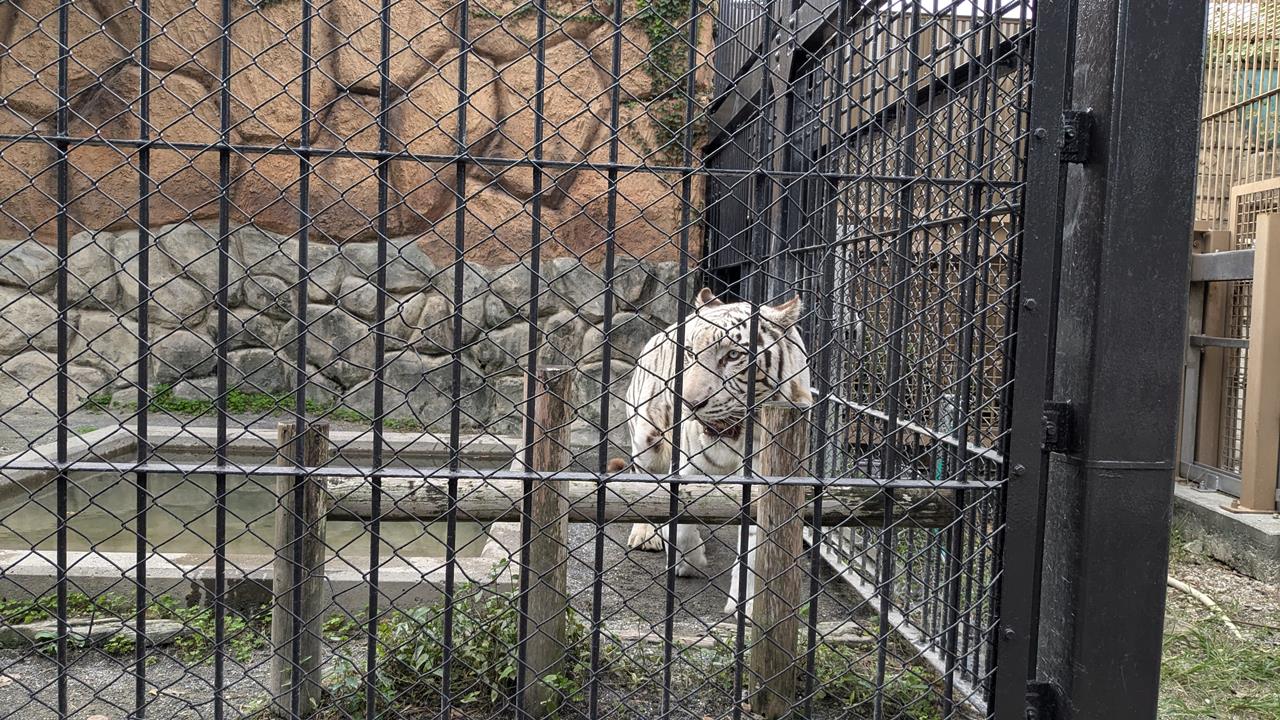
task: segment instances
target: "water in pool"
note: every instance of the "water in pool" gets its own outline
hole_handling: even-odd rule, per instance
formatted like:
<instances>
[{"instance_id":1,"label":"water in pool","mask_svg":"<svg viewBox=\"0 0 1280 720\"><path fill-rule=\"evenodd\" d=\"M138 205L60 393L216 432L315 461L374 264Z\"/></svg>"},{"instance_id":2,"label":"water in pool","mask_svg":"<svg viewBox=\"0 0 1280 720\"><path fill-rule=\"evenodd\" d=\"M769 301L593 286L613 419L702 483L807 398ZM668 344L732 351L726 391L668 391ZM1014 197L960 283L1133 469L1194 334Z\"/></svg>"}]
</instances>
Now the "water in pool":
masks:
<instances>
[{"instance_id":1,"label":"water in pool","mask_svg":"<svg viewBox=\"0 0 1280 720\"><path fill-rule=\"evenodd\" d=\"M136 487L133 475L115 473L81 474L72 474L67 490L68 544L70 551L135 552ZM198 473L189 475L153 474L147 477L152 498L147 511L147 536L152 552L211 555L215 536L215 475ZM271 555L274 535L275 477L228 476L226 527L228 554ZM56 550L56 481L52 480L33 492L16 491L0 501L0 550ZM381 527L383 546L379 556L385 560L391 556L444 556L446 523L384 522ZM369 556L370 536L362 523L353 521L328 521L325 540L332 555L355 559ZM480 555L486 539L479 524L457 522L457 554L464 557Z\"/></svg>"}]
</instances>

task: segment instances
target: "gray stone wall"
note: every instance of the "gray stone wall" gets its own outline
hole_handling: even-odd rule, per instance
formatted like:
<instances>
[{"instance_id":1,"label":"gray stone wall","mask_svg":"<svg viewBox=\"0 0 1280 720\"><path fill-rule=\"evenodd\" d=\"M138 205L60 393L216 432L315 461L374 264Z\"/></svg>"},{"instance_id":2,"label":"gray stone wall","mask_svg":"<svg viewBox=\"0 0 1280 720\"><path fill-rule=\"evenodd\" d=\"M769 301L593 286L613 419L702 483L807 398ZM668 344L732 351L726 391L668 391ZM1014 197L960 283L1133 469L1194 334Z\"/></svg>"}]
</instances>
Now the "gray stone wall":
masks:
<instances>
[{"instance_id":1,"label":"gray stone wall","mask_svg":"<svg viewBox=\"0 0 1280 720\"><path fill-rule=\"evenodd\" d=\"M484 266L472 263L437 266L411 237L389 242L386 281L384 400L388 415L438 430L448 428L451 399L455 283L461 281L461 406L463 428L511 434L520 427L516 407L523 399L523 369L527 363L530 274L527 265ZM80 233L70 240L69 271L71 408L109 395L129 402L136 394L140 310L140 257L137 231ZM322 407L342 407L372 415L377 317L377 243L357 242L344 245L309 244L305 287L307 332L303 354L309 399ZM214 227L188 223L157 229L147 260L151 301L146 307L151 348L149 383L183 400L214 400L219 255ZM231 235L228 250L228 386L241 392L286 395L297 387L300 293L298 241L244 226ZM0 411L26 404L55 407L57 256L52 248L32 241L0 242ZM603 352L604 286L602 268L558 257L543 263L537 307L538 325L546 335L538 350L538 363L577 365L580 424L599 419ZM611 427L623 421L621 398L636 355L648 338L676 319L676 262L617 261L614 293Z\"/></svg>"}]
</instances>

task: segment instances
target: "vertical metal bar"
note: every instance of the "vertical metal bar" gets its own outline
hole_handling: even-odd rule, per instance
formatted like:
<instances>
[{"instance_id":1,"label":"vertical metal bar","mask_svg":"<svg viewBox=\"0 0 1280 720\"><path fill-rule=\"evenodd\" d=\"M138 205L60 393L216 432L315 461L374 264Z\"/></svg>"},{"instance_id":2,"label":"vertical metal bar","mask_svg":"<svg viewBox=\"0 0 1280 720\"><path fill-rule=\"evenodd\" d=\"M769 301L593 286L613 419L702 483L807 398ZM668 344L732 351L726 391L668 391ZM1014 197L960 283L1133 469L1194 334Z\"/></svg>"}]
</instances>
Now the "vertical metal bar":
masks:
<instances>
[{"instance_id":1,"label":"vertical metal bar","mask_svg":"<svg viewBox=\"0 0 1280 720\"><path fill-rule=\"evenodd\" d=\"M963 490L957 490L955 494L956 504L961 510L946 534L947 539L946 600L943 625L943 645L942 649L944 664L943 690L942 695L943 717L951 717L956 709L954 697L958 661L957 654L957 643L960 594L960 557L962 538L955 523L961 523L968 494Z\"/></svg>"},{"instance_id":2,"label":"vertical metal bar","mask_svg":"<svg viewBox=\"0 0 1280 720\"><path fill-rule=\"evenodd\" d=\"M307 432L306 405L306 391L308 383L306 356L309 331L308 318L309 250L311 218L310 204L311 158L311 53L313 0L302 0L300 71L301 96L300 101L300 145L298 149L299 168L298 243L296 303L296 325L298 333L295 348L295 364L294 413L295 417L294 464L299 469L305 467L305 452ZM304 514L306 484L312 480L307 473L297 473L292 490L295 511L291 597L291 610L294 620L291 640L290 661L294 678L303 677L301 650L302 634L309 625L302 618L304 577L302 540L307 532ZM290 709L295 716L301 716L301 682L291 682L290 687Z\"/></svg>"},{"instance_id":3,"label":"vertical metal bar","mask_svg":"<svg viewBox=\"0 0 1280 720\"><path fill-rule=\"evenodd\" d=\"M1059 321L1073 339L1057 348L1053 393L1078 403L1079 447L1050 457L1049 506L1060 509L1047 516L1037 673L1061 689L1065 720L1102 716L1144 718L1156 716L1175 452L1177 408L1185 328L1199 79L1203 63L1204 3L1189 0L1137 6L1118 0L1081 0L1072 105L1093 108L1099 130L1088 163L1068 174L1063 251ZM1098 372L1097 358L1143 358L1143 363L1118 362L1116 372ZM1133 307L1162 307L1162 314L1133 313ZM1143 92L1162 83L1163 93ZM1170 76L1187 80L1168 84Z\"/></svg>"},{"instance_id":4,"label":"vertical metal bar","mask_svg":"<svg viewBox=\"0 0 1280 720\"><path fill-rule=\"evenodd\" d=\"M773 43L775 16L782 14L783 0L772 0L770 12L764 16L764 32L759 61L764 67L759 115L755 124L756 166L752 175L754 191L751 195L748 210L753 248L749 258L750 275L742 280L751 286L749 301L754 305L749 322L748 363L747 367L748 379L745 402L747 413L743 421L744 446L743 457L743 476L752 477L753 468L757 363L758 359L759 309L766 291L764 271L765 249L771 245L770 216L773 178L771 172L776 136L781 135L779 119L786 117L785 110L780 111L776 83L783 82L778 76L779 68L769 62ZM733 679L733 719L740 720L743 714L739 699L743 697L746 643L747 573L751 571L747 563L750 525L751 484L743 483L741 490L740 519L738 527L736 594L738 600L735 617L735 653Z\"/></svg>"},{"instance_id":5,"label":"vertical metal bar","mask_svg":"<svg viewBox=\"0 0 1280 720\"><path fill-rule=\"evenodd\" d=\"M68 150L69 110L68 63L70 55L68 35L70 0L60 0L58 7L58 54L57 87L58 103L56 122L58 139L55 143L56 152L57 214L56 220L57 254L56 302L57 306L56 455L60 468L56 482L57 500L56 559L57 633L56 648L58 716L68 718L68 669L67 646L68 637L67 536L69 479L65 466L68 460L68 391L69 383L68 352L71 327L68 314L68 277L69 163Z\"/></svg>"},{"instance_id":6,"label":"vertical metal bar","mask_svg":"<svg viewBox=\"0 0 1280 720\"><path fill-rule=\"evenodd\" d=\"M136 227L138 234L138 339L136 459L141 463L147 462L151 451L147 427L149 399L148 383L149 325L149 235L151 182L150 175L150 147L146 144L151 135L150 118L150 0L139 0L139 136L138 163L139 201ZM141 720L145 717L146 695L146 667L147 543L148 475L138 471L135 475L135 548L134 681L134 711L131 717Z\"/></svg>"},{"instance_id":7,"label":"vertical metal bar","mask_svg":"<svg viewBox=\"0 0 1280 720\"><path fill-rule=\"evenodd\" d=\"M219 466L227 465L228 431L227 385L228 373L228 341L230 218L230 198L231 186L230 163L231 92L231 0L221 0L220 43L219 138L222 144L218 152L219 174L218 223L218 273L216 359L216 443L215 456ZM214 615L214 668L213 711L215 720L223 720L225 712L225 663L227 652L226 623L226 560L227 474L218 472L215 476L215 583L213 603Z\"/></svg>"},{"instance_id":8,"label":"vertical metal bar","mask_svg":"<svg viewBox=\"0 0 1280 720\"><path fill-rule=\"evenodd\" d=\"M679 428L683 417L683 378L685 358L686 323L689 312L687 276L688 272L690 229L692 218L692 170L684 173L681 183L681 219L678 253L676 348L673 391L672 428ZM675 648L674 640L676 540L680 483L672 481L668 486L668 512L672 519L668 527L663 630L663 654L661 718L667 720L672 712L671 682ZM699 0L690 0L686 83L685 87L684 130L682 137L682 166L693 167L694 119L696 92ZM682 461L682 438L680 432L672 432L672 454L669 475L678 475ZM599 709L593 703L591 718ZM597 556L602 551L597 547Z\"/></svg>"},{"instance_id":9,"label":"vertical metal bar","mask_svg":"<svg viewBox=\"0 0 1280 720\"><path fill-rule=\"evenodd\" d=\"M599 438L595 449L598 473L605 473L608 461L612 372L612 337L614 306L614 272L617 236L617 207L618 183L621 52L623 3L617 1L613 6L611 48L609 106L609 128L605 239L603 318L601 329L603 340L602 355ZM595 603L596 595L602 592L606 496L606 489L602 478L598 477L595 498L593 590L593 620L590 640L594 661L592 677L592 707L598 709L599 680L597 675L601 625L596 616Z\"/></svg>"},{"instance_id":10,"label":"vertical metal bar","mask_svg":"<svg viewBox=\"0 0 1280 720\"><path fill-rule=\"evenodd\" d=\"M977 108L966 114L966 137L978 136L963 157L967 187L963 189L965 229L959 266L962 276L958 347L960 358L957 368L957 389L949 428L957 442L947 453L952 459L948 479L967 479L969 474L968 442L971 432L972 387L974 330L983 195L985 191L982 175L986 160L986 126L987 82L979 82L977 89ZM963 584L963 607L969 607L972 588L970 552L965 554L965 571L961 571L961 558L964 544L972 552L972 535L966 531L972 514L964 491L957 491L956 500L961 512L948 530L947 606L945 611L943 652L945 664L943 698L944 716L954 711L955 674L963 671L961 659L967 646L969 613L962 609L961 588ZM971 78L984 68L980 66L994 51L990 34L990 0L987 1L985 25L979 25L979 6L972 5L969 21ZM980 128L975 116L983 120Z\"/></svg>"},{"instance_id":11,"label":"vertical metal bar","mask_svg":"<svg viewBox=\"0 0 1280 720\"><path fill-rule=\"evenodd\" d=\"M892 525L894 521L895 494L893 487L887 486L882 489L884 506L882 519L883 527L880 533L878 548L876 592L879 598L879 623L876 638L876 651L875 692L873 700L873 719L882 720L886 717L884 702L885 696L888 647L888 635L890 631L888 615L892 606L893 589L891 580L893 569Z\"/></svg>"},{"instance_id":12,"label":"vertical metal bar","mask_svg":"<svg viewBox=\"0 0 1280 720\"><path fill-rule=\"evenodd\" d=\"M1040 429L1044 398L1049 396L1056 342L1056 312L1066 170L1053 144L1061 128L1061 113L1071 94L1070 65L1074 56L1076 0L1041 0L1036 7L1034 60L1029 124L1033 131L1028 142L1022 224L1015 253L1019 260L1011 270L1019 304L1014 329L1013 382L1007 474L1009 480L1004 492L1004 541L1001 560L1002 572L996 596L1000 614L992 709L997 720L1022 720L1025 707L1026 680L1035 673L1034 647L1037 641L1047 473L1046 457L1041 449Z\"/></svg>"},{"instance_id":13,"label":"vertical metal bar","mask_svg":"<svg viewBox=\"0 0 1280 720\"><path fill-rule=\"evenodd\" d=\"M904 456L900 443L898 422L902 408L903 380L904 329L912 250L911 244L915 214L913 210L915 185L914 177L918 171L918 162L915 156L916 130L919 113L913 91L918 79L918 33L920 25L919 3L912 3L910 10L910 24L903 61L907 66L907 79L900 100L905 108L898 173L904 179L897 196L898 221L895 265L892 272L893 286L891 297L888 372L889 393L886 411L886 442L888 451L883 464L886 479L891 480L898 476ZM878 690L873 709L876 720L884 717L883 694L888 649L887 641L890 628L888 616L893 604L894 533L892 513L894 497L891 489L885 489L884 525L880 532L877 592L879 601L879 626L877 635L876 686Z\"/></svg>"},{"instance_id":14,"label":"vertical metal bar","mask_svg":"<svg viewBox=\"0 0 1280 720\"><path fill-rule=\"evenodd\" d=\"M1001 378L1004 384L1000 399L999 447L1004 458L1010 458L1013 435L1010 431L1013 418L1015 386L1014 382L1018 316L1019 268L1022 260L1021 247L1024 225L1025 185L1015 193L1014 211L1010 218L1004 258L1007 304L1005 309ZM1003 636L999 621L1003 614L1000 591L1004 570L1007 531L1006 502L1008 490L995 494L991 501L995 503L996 528L992 545L992 582L987 626L989 637L985 676L986 698L989 708L994 708L998 673L997 659ZM1022 152L1015 152L1015 177L1027 180L1028 149L1033 141L1029 132L1030 110L1017 112L1016 131ZM1031 66L1030 57L1019 57L1015 79L1016 85L1027 98L1022 101L1029 106ZM1017 19L1019 37L1030 31L1027 5L1021 5ZM1045 343L1053 343L1052 337L1048 336Z\"/></svg>"},{"instance_id":15,"label":"vertical metal bar","mask_svg":"<svg viewBox=\"0 0 1280 720\"><path fill-rule=\"evenodd\" d=\"M377 257L375 279L375 310L372 445L371 467L380 472L384 465L385 394L386 286L388 242L388 206L390 159L384 154L379 159L376 171L378 208L376 225ZM376 474L370 478L372 518L369 525L370 559L369 564L364 688L366 720L373 720L378 715L377 658L380 589L379 584L381 532L382 475ZM378 148L381 153L387 153L390 143L387 117L391 91L390 68L391 0L382 0L379 17L379 103L377 120Z\"/></svg>"},{"instance_id":16,"label":"vertical metal bar","mask_svg":"<svg viewBox=\"0 0 1280 720\"><path fill-rule=\"evenodd\" d=\"M470 0L461 0L458 6L459 26L457 138L456 147L457 159L454 164L455 203L451 362L451 405L449 427L450 471L447 492L449 504L446 521L443 655L441 702L441 718L449 718L453 708L452 683L454 644L453 626L457 561L457 529L458 471L460 467L461 384L463 323L466 192L470 140L467 135L467 112L469 104L468 64L471 47L469 35ZM520 667L524 666L522 655Z\"/></svg>"}]
</instances>

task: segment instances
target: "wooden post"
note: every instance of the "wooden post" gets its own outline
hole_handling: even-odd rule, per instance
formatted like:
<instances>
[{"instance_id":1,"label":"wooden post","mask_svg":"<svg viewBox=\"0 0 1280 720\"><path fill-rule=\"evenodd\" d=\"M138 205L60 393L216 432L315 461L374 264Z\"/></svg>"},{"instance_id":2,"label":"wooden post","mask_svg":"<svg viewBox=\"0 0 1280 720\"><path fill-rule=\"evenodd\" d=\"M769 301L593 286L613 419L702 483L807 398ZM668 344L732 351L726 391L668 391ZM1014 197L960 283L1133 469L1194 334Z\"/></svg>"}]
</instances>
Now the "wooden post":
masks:
<instances>
[{"instance_id":1,"label":"wooden post","mask_svg":"<svg viewBox=\"0 0 1280 720\"><path fill-rule=\"evenodd\" d=\"M527 593L527 614L520 638L526 649L526 661L523 709L532 717L545 717L556 712L559 691L545 682L545 677L560 673L567 648L567 612L569 607L567 581L569 502L562 479L533 480L529 521L528 566L521 579L523 592ZM570 396L573 379L571 368L549 367L539 369L533 378L535 399L533 438L533 469L541 473L567 470L571 459L569 430L572 419Z\"/></svg>"},{"instance_id":2,"label":"wooden post","mask_svg":"<svg viewBox=\"0 0 1280 720\"><path fill-rule=\"evenodd\" d=\"M807 504L808 488L794 485L774 485L763 490L756 501L758 534L753 570L757 577L755 598L752 602L752 638L750 664L752 683L751 710L769 720L790 716L796 695L796 665L802 658L798 651L799 613L803 600L801 562L803 558L803 512ZM762 407L759 418L764 434L758 465L762 477L805 477L804 464L809 448L809 428L806 410L778 404L770 404Z\"/></svg>"},{"instance_id":3,"label":"wooden post","mask_svg":"<svg viewBox=\"0 0 1280 720\"><path fill-rule=\"evenodd\" d=\"M271 661L270 688L275 715L291 717L293 679L298 673L299 711L304 717L317 710L321 697L321 616L324 586L326 495L325 478L319 474L302 477L283 475L277 477L276 488L278 503L274 514L275 538L272 582L273 596L271 627L273 653ZM303 441L303 466L321 467L329 460L329 422L316 420L308 425ZM293 466L296 461L296 423L282 422L277 425L278 462L283 466ZM301 605L295 613L295 577L301 577ZM296 502L297 482L302 482L302 505L299 513ZM295 556L300 542L302 560L300 573L296 573ZM296 633L299 639L299 651L295 665L292 649ZM298 518L302 522L302 533L298 533Z\"/></svg>"},{"instance_id":4,"label":"wooden post","mask_svg":"<svg viewBox=\"0 0 1280 720\"><path fill-rule=\"evenodd\" d=\"M1277 477L1280 460L1280 246L1280 215L1260 215L1257 221L1247 363L1247 379L1243 423L1241 470L1241 494L1237 508L1244 511L1273 512L1276 508Z\"/></svg>"},{"instance_id":5,"label":"wooden post","mask_svg":"<svg viewBox=\"0 0 1280 720\"><path fill-rule=\"evenodd\" d=\"M1205 347L1200 349L1201 361L1198 374L1199 383L1194 460L1201 464L1217 468L1220 463L1220 443L1222 432L1222 414L1224 402L1223 387L1226 369L1225 361L1226 349L1221 347ZM1205 283L1201 333L1208 336L1226 337L1231 283ZM1214 230L1203 233L1201 252L1217 252L1230 250L1230 232Z\"/></svg>"}]
</instances>

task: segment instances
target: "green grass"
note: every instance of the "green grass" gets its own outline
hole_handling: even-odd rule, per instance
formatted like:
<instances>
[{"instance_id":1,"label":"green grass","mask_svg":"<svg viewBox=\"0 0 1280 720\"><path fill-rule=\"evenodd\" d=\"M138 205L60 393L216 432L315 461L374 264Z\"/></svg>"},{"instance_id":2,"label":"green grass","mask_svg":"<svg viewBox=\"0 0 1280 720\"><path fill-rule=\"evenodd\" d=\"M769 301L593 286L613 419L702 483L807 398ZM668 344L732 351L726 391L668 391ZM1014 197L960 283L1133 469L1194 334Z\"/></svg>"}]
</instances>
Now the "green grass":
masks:
<instances>
[{"instance_id":1,"label":"green grass","mask_svg":"<svg viewBox=\"0 0 1280 720\"><path fill-rule=\"evenodd\" d=\"M1214 599L1239 626L1245 640L1236 640L1218 616L1178 595L1177 591L1170 589L1166 613L1159 709L1160 720L1274 720L1280 717L1280 618L1243 607L1234 598L1215 595ZM1181 576L1180 570L1194 564L1211 564L1214 571L1225 573L1232 572L1213 561L1199 558L1189 549L1181 529L1175 525L1171 534L1170 557L1172 575Z\"/></svg>"},{"instance_id":2,"label":"green grass","mask_svg":"<svg viewBox=\"0 0 1280 720\"><path fill-rule=\"evenodd\" d=\"M179 658L190 663L200 664L212 662L215 620L212 608L199 606L187 607L172 597L162 595L146 607L147 618L179 621L194 631L176 639L174 645ZM264 605L248 615L228 611L224 626L230 656L241 663L256 651L267 647L269 640L269 609ZM111 618L126 620L134 617L134 599L123 595L108 594L93 598L77 593L69 593L67 599L67 616L72 619L89 618ZM7 626L47 621L57 618L57 601L55 595L29 599L0 599L0 622ZM108 654L123 656L134 653L134 636L128 632L111 638L101 649ZM40 650L46 652L52 651L55 638L50 635Z\"/></svg>"},{"instance_id":3,"label":"green grass","mask_svg":"<svg viewBox=\"0 0 1280 720\"><path fill-rule=\"evenodd\" d=\"M1246 628L1246 639L1243 643L1232 637L1219 620L1213 618L1183 622L1171 617L1166 626L1161 679L1160 716L1163 720L1273 720L1280 717L1280 633L1271 632L1269 642Z\"/></svg>"},{"instance_id":4,"label":"green grass","mask_svg":"<svg viewBox=\"0 0 1280 720\"><path fill-rule=\"evenodd\" d=\"M277 415L291 413L295 406L295 397L291 394L276 395L233 390L227 393L227 411L234 415ZM161 385L152 389L149 409L178 416L199 417L216 412L216 403L209 399L185 399L174 396L171 386ZM307 413L315 417L356 424L372 424L372 418L364 413L346 406L321 403L308 399L306 405ZM133 401L116 399L108 392L88 398L87 406L101 411L118 410L135 410L137 406ZM384 421L384 428L391 431L422 432L427 428L414 418L386 417ZM93 426L85 426L80 432L94 430Z\"/></svg>"}]
</instances>

